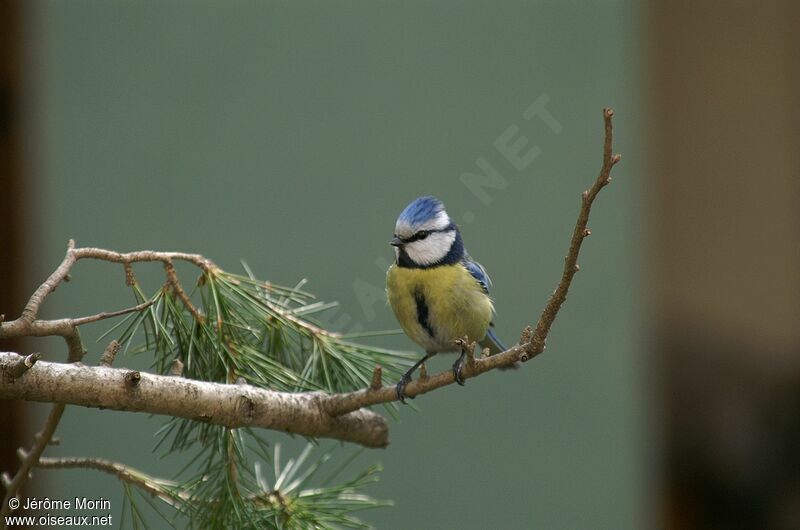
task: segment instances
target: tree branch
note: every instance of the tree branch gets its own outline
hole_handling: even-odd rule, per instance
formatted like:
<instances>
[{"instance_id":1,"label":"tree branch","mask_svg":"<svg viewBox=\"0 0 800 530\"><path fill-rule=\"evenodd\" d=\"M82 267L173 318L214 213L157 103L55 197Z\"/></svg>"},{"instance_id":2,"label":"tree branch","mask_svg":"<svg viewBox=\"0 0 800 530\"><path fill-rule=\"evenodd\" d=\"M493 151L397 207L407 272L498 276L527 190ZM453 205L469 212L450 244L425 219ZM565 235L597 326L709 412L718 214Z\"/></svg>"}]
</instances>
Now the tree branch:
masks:
<instances>
[{"instance_id":1,"label":"tree branch","mask_svg":"<svg viewBox=\"0 0 800 530\"><path fill-rule=\"evenodd\" d=\"M38 462L37 467L45 469L73 469L78 468L98 470L116 476L119 480L135 486L154 496L158 497L171 504L175 505L176 494L186 501L189 497L187 493L171 493L171 490L177 490L177 483L153 477L143 472L120 463L100 458L89 458L73 457L53 458L41 457Z\"/></svg>"},{"instance_id":2,"label":"tree branch","mask_svg":"<svg viewBox=\"0 0 800 530\"><path fill-rule=\"evenodd\" d=\"M65 257L59 266L33 293L18 319L7 322L0 322L0 339L27 336L46 336L57 335L68 337L77 333L75 327L85 323L92 322L91 318L104 319L120 314L101 314L94 317L84 317L90 320L83 322L79 319L64 319L52 321L36 321L38 311L45 298L55 290L61 282L66 280L74 264L81 259L93 259L123 264L126 270L126 282L131 280L130 264L136 262L160 262L170 266L175 261L186 261L195 265L206 273L212 273L219 268L210 260L198 254L175 252L161 252L148 250L126 253L122 253L91 247L75 248L75 241L70 239ZM173 289L182 291L180 284L172 282L172 278L168 278ZM73 339L72 349L79 340Z\"/></svg>"},{"instance_id":3,"label":"tree branch","mask_svg":"<svg viewBox=\"0 0 800 530\"><path fill-rule=\"evenodd\" d=\"M57 403L53 408L47 424L30 452L22 451L23 465L13 480L3 476L8 490L2 509L6 513L8 500L18 489L50 440L66 403L119 410L136 411L200 420L233 428L255 426L313 437L325 437L354 442L370 447L384 447L388 442L388 429L383 417L363 408L397 400L394 387L381 387L379 366L368 389L332 395L317 392L295 394L269 391L246 385L218 384L111 368L39 362L20 370L26 359L14 353L0 353L0 397ZM79 361L84 353L77 325L144 309L145 304L121 312L103 313L82 319L36 320L38 311L45 298L67 277L73 265L80 259L99 259L124 265L128 284L133 282L132 262L161 262L165 265L169 284L197 320L203 319L178 283L172 264L175 259L190 262L208 274L219 270L213 262L197 254L147 251L121 253L95 248L77 248L71 240L64 260L31 297L18 320L0 323L0 338L57 335L64 337L68 346L70 363ZM579 214L571 239L560 281L544 308L535 328L525 327L518 345L491 357L469 358L462 373L464 379L475 377L488 371L531 359L544 351L548 335L578 269L577 259L584 239L591 233L587 226L592 205L601 189L610 182L612 169L621 159L612 153L613 130L612 125L613 110L603 110L605 130L602 165L598 176L591 187L583 193ZM413 397L454 383L454 374L449 370L408 383L404 394ZM466 343L461 346L472 353L475 345Z\"/></svg>"},{"instance_id":4,"label":"tree branch","mask_svg":"<svg viewBox=\"0 0 800 530\"><path fill-rule=\"evenodd\" d=\"M105 312L75 319L66 319L73 326L79 326L131 313L141 311L151 306L154 302L152 299L132 307L121 310L110 312ZM48 321L36 321L42 325L48 323Z\"/></svg>"},{"instance_id":5,"label":"tree branch","mask_svg":"<svg viewBox=\"0 0 800 530\"><path fill-rule=\"evenodd\" d=\"M564 302L575 273L579 270L577 261L583 241L591 233L587 227L592 205L600 190L611 182L611 169L622 159L619 154L612 154L613 130L612 124L613 110L605 107L603 114L605 128L602 165L598 176L592 186L582 194L581 206L566 258L561 280L545 306L534 331L529 326L524 330L519 344L501 353L476 359L465 367L462 375L464 379L472 378L496 368L509 367L518 361L526 362L544 351L547 336L560 308ZM397 397L394 387L377 388L372 387L354 392L327 396L322 404L328 412L335 415L348 413L367 406L395 401ZM454 383L455 379L451 369L440 373L413 381L406 386L404 394L408 397L414 397ZM470 352L474 350L474 344L462 347L469 348Z\"/></svg>"},{"instance_id":6,"label":"tree branch","mask_svg":"<svg viewBox=\"0 0 800 530\"><path fill-rule=\"evenodd\" d=\"M360 444L369 447L385 447L388 443L388 427L384 418L370 410L359 410L345 415L333 416L320 406L325 394L315 392L299 393L276 392L248 385L212 383L170 376L161 376L123 369L46 362L40 361L18 378L5 377L7 367L17 364L21 355L0 351L0 398L61 403L126 411L165 415L203 421L232 428L253 426L313 437L331 438Z\"/></svg>"},{"instance_id":7,"label":"tree branch","mask_svg":"<svg viewBox=\"0 0 800 530\"><path fill-rule=\"evenodd\" d=\"M566 299L567 293L575 274L579 269L577 262L578 256L584 239L592 233L587 226L592 205L600 190L611 182L611 170L621 159L621 155L613 153L613 128L612 123L613 109L606 107L603 111L605 130L602 165L598 177L590 188L583 192L580 213L572 236L568 253L566 257L562 277L555 291L548 301L541 315L531 338L526 347L526 353L519 359L525 362L544 351L547 336L560 308Z\"/></svg>"}]
</instances>

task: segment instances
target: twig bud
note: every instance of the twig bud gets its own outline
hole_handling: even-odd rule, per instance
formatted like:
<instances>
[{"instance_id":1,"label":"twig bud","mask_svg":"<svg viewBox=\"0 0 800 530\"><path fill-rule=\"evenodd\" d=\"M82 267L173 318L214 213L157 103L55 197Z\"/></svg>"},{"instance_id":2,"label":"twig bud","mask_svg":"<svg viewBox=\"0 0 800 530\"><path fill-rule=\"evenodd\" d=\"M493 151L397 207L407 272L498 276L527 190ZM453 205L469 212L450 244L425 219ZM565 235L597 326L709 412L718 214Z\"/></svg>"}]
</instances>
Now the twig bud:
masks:
<instances>
[{"instance_id":1,"label":"twig bud","mask_svg":"<svg viewBox=\"0 0 800 530\"><path fill-rule=\"evenodd\" d=\"M124 262L125 279L126 285L131 286L135 285L136 281L134 276L132 266L130 262Z\"/></svg>"},{"instance_id":2,"label":"twig bud","mask_svg":"<svg viewBox=\"0 0 800 530\"><path fill-rule=\"evenodd\" d=\"M107 346L101 356L100 365L102 366L109 367L113 364L116 355L120 349L121 346L119 342L113 339Z\"/></svg>"},{"instance_id":3,"label":"twig bud","mask_svg":"<svg viewBox=\"0 0 800 530\"><path fill-rule=\"evenodd\" d=\"M61 441L58 437L52 436L48 442L49 445L60 445ZM40 432L41 433L36 433L34 436L35 441L39 442L40 441L42 437L42 433Z\"/></svg>"},{"instance_id":4,"label":"twig bud","mask_svg":"<svg viewBox=\"0 0 800 530\"><path fill-rule=\"evenodd\" d=\"M15 379L20 377L31 368L38 361L41 356L39 352L28 355L27 357L17 356L6 369L6 372L10 377Z\"/></svg>"},{"instance_id":5,"label":"twig bud","mask_svg":"<svg viewBox=\"0 0 800 530\"><path fill-rule=\"evenodd\" d=\"M179 359L175 358L172 362L170 370L170 375L178 377L182 376L183 371L184 367L184 363Z\"/></svg>"},{"instance_id":6,"label":"twig bud","mask_svg":"<svg viewBox=\"0 0 800 530\"><path fill-rule=\"evenodd\" d=\"M124 377L127 384L131 386L136 387L139 383L141 379L141 372L134 370L126 372Z\"/></svg>"},{"instance_id":7,"label":"twig bud","mask_svg":"<svg viewBox=\"0 0 800 530\"><path fill-rule=\"evenodd\" d=\"M379 390L382 386L382 368L380 365L376 365L374 369L370 386L370 389L375 390Z\"/></svg>"},{"instance_id":8,"label":"twig bud","mask_svg":"<svg viewBox=\"0 0 800 530\"><path fill-rule=\"evenodd\" d=\"M532 336L533 330L531 326L527 325L523 330L520 339L519 344L524 346L530 342Z\"/></svg>"}]
</instances>

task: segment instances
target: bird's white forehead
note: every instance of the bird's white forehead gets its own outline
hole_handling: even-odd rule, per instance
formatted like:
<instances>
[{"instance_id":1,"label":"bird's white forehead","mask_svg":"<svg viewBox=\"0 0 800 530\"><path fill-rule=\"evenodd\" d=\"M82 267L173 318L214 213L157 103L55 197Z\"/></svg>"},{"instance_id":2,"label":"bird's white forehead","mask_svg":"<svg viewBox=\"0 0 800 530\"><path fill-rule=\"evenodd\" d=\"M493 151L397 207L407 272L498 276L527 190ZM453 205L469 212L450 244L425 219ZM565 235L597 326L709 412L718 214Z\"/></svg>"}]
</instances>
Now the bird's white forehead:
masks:
<instances>
[{"instance_id":1,"label":"bird's white forehead","mask_svg":"<svg viewBox=\"0 0 800 530\"><path fill-rule=\"evenodd\" d=\"M433 231L443 230L449 226L451 221L445 210L440 210L437 215L427 220L422 223L414 224L413 225L403 220L398 220L395 227L395 234L402 238L408 238L412 236L417 232L422 230Z\"/></svg>"}]
</instances>

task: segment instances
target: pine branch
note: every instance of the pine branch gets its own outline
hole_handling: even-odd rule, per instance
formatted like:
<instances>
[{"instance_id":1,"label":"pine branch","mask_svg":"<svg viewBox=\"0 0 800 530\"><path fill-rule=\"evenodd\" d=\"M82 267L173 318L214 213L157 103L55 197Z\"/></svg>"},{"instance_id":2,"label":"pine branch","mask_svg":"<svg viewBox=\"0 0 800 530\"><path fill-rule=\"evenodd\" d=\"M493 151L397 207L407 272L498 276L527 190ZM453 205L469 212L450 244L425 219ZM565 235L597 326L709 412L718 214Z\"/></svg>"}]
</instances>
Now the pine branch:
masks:
<instances>
[{"instance_id":1,"label":"pine branch","mask_svg":"<svg viewBox=\"0 0 800 530\"><path fill-rule=\"evenodd\" d=\"M356 528L369 528L353 516L353 512L391 504L373 499L359 492L364 486L377 480L378 466L372 467L340 485L330 486L324 482L313 488L309 487L319 471L330 459L331 451L324 453L310 464L306 464L314 446L310 444L295 458L290 458L283 466L280 459L281 447L279 443L275 448L273 462L274 474L268 479L261 462L255 462L255 473L247 473L253 477L239 495L240 513L225 509L225 500L214 490L214 486L225 487L217 477L203 473L194 482L184 483L161 479L121 463L99 458L73 457L41 458L37 467L44 469L81 469L96 470L115 476L124 484L134 487L186 515L190 526L201 528L239 528L257 523L259 528L312 527L321 528L335 524L339 527ZM316 521L316 525L307 524Z\"/></svg>"},{"instance_id":2,"label":"pine branch","mask_svg":"<svg viewBox=\"0 0 800 530\"><path fill-rule=\"evenodd\" d=\"M207 449L220 431L235 437L236 431L210 427L221 424L229 429L252 426L317 437L328 437L380 448L388 443L386 420L364 407L396 401L395 388L382 386L384 379L393 377L410 359L401 353L353 344L319 326L306 317L328 306L309 302L310 295L223 271L206 258L197 254L145 251L122 253L94 248L76 248L71 240L64 260L30 298L19 318L5 323L0 317L0 338L60 336L66 340L69 363L77 363L85 355L78 326L117 316L128 316L110 331L128 322L117 342L127 348L142 329L146 338L142 351L154 351L154 366L164 375L177 364L183 377L150 374L101 366L50 363L8 352L0 352L0 397L57 403L31 451L20 450L22 466L14 478L2 475L7 490L1 514L7 514L8 499L18 491L51 439L66 403L166 415L187 419L171 421L165 435L174 434L173 448L186 448L198 441ZM577 261L583 241L591 233L587 227L591 208L600 190L610 182L612 169L621 156L612 154L612 109L604 109L605 136L601 171L592 186L585 191L560 280L534 328L526 327L518 344L503 353L473 359L474 343L460 341L468 359L462 374L464 379L535 357L545 350L545 342L578 268ZM126 284L133 287L138 304L129 309L74 319L37 320L40 305L69 275L71 268L81 259L94 259L123 264ZM148 299L142 292L133 276L132 262L160 262L165 268L166 286ZM451 370L430 376L421 376L405 388L410 398L454 383ZM173 262L186 261L202 270L196 291L190 294L181 286ZM225 452L228 466L240 456L232 443ZM228 480L239 483L239 471L228 467ZM110 347L103 364L110 364L118 346ZM201 477L200 486L209 482Z\"/></svg>"}]
</instances>

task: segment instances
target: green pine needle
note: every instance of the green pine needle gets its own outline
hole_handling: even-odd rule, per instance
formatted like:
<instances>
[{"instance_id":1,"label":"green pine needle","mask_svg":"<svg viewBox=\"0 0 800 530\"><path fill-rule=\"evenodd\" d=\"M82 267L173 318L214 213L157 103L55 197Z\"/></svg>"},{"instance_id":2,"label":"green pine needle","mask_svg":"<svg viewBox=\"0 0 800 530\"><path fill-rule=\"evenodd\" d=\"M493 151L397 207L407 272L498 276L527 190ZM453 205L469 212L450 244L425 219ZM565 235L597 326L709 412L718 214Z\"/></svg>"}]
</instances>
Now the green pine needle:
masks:
<instances>
[{"instance_id":1,"label":"green pine needle","mask_svg":"<svg viewBox=\"0 0 800 530\"><path fill-rule=\"evenodd\" d=\"M414 362L416 355L352 342L355 338L375 337L397 332L378 331L344 336L324 329L315 318L338 304L318 301L308 292L300 290L306 280L291 288L257 280L245 263L246 276L216 270L204 274L189 296L193 309L167 285L147 297L137 283L132 290L137 303L152 302L145 310L127 315L102 336L115 334L127 353L152 354L152 367L157 373L168 374L175 358L183 362L183 377L229 384L242 378L247 384L284 392L323 391L333 393L354 391L369 386L375 366L381 366L384 378L391 384ZM134 528L145 528L147 519L141 511L141 496L146 499L164 523L174 527L176 518L189 528L368 528L352 514L364 509L391 504L365 496L360 490L377 479L378 465L340 484L330 484L331 478L312 487L318 472L332 457L327 451L307 466L316 441L312 440L302 453L281 466L279 445L271 448L262 430L232 429L191 420L171 418L157 431L155 449L165 456L175 452L191 451L195 455L178 475L184 479L164 484L163 497L151 499L125 484L125 522ZM273 462L273 475L268 479L260 462ZM338 476L356 455L342 462L331 477ZM172 518L160 512L164 507L171 508ZM259 463L249 464L254 456Z\"/></svg>"}]
</instances>

